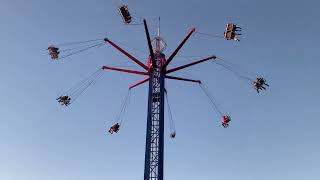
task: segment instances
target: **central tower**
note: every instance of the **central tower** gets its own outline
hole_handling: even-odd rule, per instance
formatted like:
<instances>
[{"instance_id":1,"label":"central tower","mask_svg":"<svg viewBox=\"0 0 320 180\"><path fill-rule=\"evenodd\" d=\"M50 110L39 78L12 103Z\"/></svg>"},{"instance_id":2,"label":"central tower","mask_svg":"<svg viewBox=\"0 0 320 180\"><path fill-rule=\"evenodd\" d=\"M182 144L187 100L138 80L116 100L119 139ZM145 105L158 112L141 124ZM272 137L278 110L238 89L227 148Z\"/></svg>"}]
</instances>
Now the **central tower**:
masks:
<instances>
[{"instance_id":1,"label":"central tower","mask_svg":"<svg viewBox=\"0 0 320 180\"><path fill-rule=\"evenodd\" d=\"M151 45L153 52L154 57L150 57L148 63L149 68L150 66L149 83L148 108L147 121L146 141L145 160L144 180L163 180L163 173L164 139L164 104L165 82L165 70L162 68L166 61L165 56L162 52L163 52L166 47L165 43L160 36L160 24L158 30L158 34L149 45Z\"/></svg>"}]
</instances>

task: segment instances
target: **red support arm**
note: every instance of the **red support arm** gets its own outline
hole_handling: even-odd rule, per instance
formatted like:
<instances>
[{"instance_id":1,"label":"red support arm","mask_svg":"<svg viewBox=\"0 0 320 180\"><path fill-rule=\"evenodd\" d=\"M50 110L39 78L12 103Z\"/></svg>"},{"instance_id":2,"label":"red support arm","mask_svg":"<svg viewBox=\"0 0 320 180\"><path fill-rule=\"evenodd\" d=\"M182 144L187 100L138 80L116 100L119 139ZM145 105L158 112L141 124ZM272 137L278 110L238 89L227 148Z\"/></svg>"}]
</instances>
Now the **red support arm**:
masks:
<instances>
[{"instance_id":1,"label":"red support arm","mask_svg":"<svg viewBox=\"0 0 320 180\"><path fill-rule=\"evenodd\" d=\"M216 59L216 56L212 55L212 56L196 61L185 65L174 68L166 71L166 75L167 74L183 69L197 64L213 59Z\"/></svg>"},{"instance_id":2,"label":"red support arm","mask_svg":"<svg viewBox=\"0 0 320 180\"><path fill-rule=\"evenodd\" d=\"M149 77L136 83L130 86L129 89L130 91L133 87L134 88L148 81L149 81Z\"/></svg>"},{"instance_id":3,"label":"red support arm","mask_svg":"<svg viewBox=\"0 0 320 180\"><path fill-rule=\"evenodd\" d=\"M145 19L143 20L146 34L148 45L151 58L152 62L152 67L154 68L156 67L156 63L155 56L153 51L153 47L152 46L150 37L148 29L146 20Z\"/></svg>"},{"instance_id":4,"label":"red support arm","mask_svg":"<svg viewBox=\"0 0 320 180\"><path fill-rule=\"evenodd\" d=\"M199 80L195 80L183 78L171 76L165 76L166 78L176 80L184 81L193 82L201 84L201 81Z\"/></svg>"},{"instance_id":5,"label":"red support arm","mask_svg":"<svg viewBox=\"0 0 320 180\"><path fill-rule=\"evenodd\" d=\"M189 38L192 34L194 31L195 33L195 28L192 28L190 32L188 34L179 45L175 50L170 56L167 60L165 64L164 64L162 69L164 70L167 66L172 60L178 52Z\"/></svg>"},{"instance_id":6,"label":"red support arm","mask_svg":"<svg viewBox=\"0 0 320 180\"><path fill-rule=\"evenodd\" d=\"M148 72L144 72L132 70L117 68L116 68L105 66L102 67L103 70L107 69L110 70L123 72L128 73L134 74L145 75L149 75L149 74Z\"/></svg>"},{"instance_id":7,"label":"red support arm","mask_svg":"<svg viewBox=\"0 0 320 180\"><path fill-rule=\"evenodd\" d=\"M127 52L123 49L107 38L105 38L104 41L109 43L110 44L115 48L124 54L133 61L140 66L146 70L148 70L148 67L140 61Z\"/></svg>"}]
</instances>

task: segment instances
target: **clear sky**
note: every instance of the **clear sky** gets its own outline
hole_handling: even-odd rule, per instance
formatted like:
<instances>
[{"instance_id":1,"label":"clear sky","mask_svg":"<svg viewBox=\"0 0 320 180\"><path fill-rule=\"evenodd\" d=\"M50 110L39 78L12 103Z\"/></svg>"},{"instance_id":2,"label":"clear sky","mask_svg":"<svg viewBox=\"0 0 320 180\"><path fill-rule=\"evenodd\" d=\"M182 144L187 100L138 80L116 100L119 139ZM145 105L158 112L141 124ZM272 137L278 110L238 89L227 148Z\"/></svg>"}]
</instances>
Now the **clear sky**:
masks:
<instances>
[{"instance_id":1,"label":"clear sky","mask_svg":"<svg viewBox=\"0 0 320 180\"><path fill-rule=\"evenodd\" d=\"M243 37L240 43L202 36L195 34L190 39L174 61L178 63L189 59L180 56L205 56L213 54L226 59L248 70L262 74L269 81L270 87L267 91L257 94L254 89L229 72L213 63L209 63L190 68L184 72L194 79L201 79L222 108L233 117L229 128L225 129L221 127L219 118L211 108L208 100L197 85L190 83L166 81L177 132L176 139L169 139L168 121L166 117L165 162L165 179L202 180L303 180L320 180L319 107L320 80L318 55L319 47L319 2L315 0L231 0L227 1L217 0L129 0L124 2L113 0L80 0L76 1L66 0L0 0L0 98L2 102L0 106L0 180L104 180L108 179L127 180L143 180L147 93L147 85L141 86L133 91L131 101L125 117L125 121L118 134L110 136L106 131L113 124L129 85L141 79L141 76L127 75L116 72L105 72L102 79L92 87L68 108L61 107L55 100L61 93L105 64L130 61L110 46L105 46L60 61L52 62L45 49L51 44L107 37L137 49L148 50L142 26L124 26L115 8L125 2L136 15L147 18L152 36L156 33L156 17L161 16L162 22L162 36L168 44L166 55L170 54L192 26L196 27L198 32L222 34L226 22L235 22L243 27ZM139 58L144 58L148 55L128 49Z\"/></svg>"}]
</instances>

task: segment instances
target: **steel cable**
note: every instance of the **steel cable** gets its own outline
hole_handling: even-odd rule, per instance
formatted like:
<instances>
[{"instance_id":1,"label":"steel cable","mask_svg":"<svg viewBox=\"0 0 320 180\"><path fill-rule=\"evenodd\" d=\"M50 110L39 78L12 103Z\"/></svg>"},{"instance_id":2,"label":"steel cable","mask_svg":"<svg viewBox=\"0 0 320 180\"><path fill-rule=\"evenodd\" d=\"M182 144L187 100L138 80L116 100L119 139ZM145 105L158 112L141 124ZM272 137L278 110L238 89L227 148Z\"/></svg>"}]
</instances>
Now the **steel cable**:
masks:
<instances>
[{"instance_id":1,"label":"steel cable","mask_svg":"<svg viewBox=\"0 0 320 180\"><path fill-rule=\"evenodd\" d=\"M167 92L165 92L165 96L167 104L169 117L169 124L171 133L174 133L175 131L175 125L173 119L171 108L169 102Z\"/></svg>"},{"instance_id":2,"label":"steel cable","mask_svg":"<svg viewBox=\"0 0 320 180\"><path fill-rule=\"evenodd\" d=\"M223 114L221 110L219 108L215 102L215 100L211 94L210 96L210 94L206 88L203 84L199 84L200 88L202 89L205 94L209 99L211 103L213 110L216 112L221 116L223 116Z\"/></svg>"},{"instance_id":3,"label":"steel cable","mask_svg":"<svg viewBox=\"0 0 320 180\"><path fill-rule=\"evenodd\" d=\"M68 54L63 56L57 59L63 59L72 55L74 55L90 49L97 47L101 47L104 43L98 43L100 44L93 45L89 47L82 49L79 50Z\"/></svg>"}]
</instances>

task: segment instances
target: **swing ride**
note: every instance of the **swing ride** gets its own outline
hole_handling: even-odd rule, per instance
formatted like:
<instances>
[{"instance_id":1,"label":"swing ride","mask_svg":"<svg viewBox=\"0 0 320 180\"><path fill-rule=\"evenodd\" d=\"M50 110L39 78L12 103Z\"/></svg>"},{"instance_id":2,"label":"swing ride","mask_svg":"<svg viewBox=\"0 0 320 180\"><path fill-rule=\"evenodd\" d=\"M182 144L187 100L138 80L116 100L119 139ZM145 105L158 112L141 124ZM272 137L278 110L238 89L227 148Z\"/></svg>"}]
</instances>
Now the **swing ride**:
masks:
<instances>
[{"instance_id":1,"label":"swing ride","mask_svg":"<svg viewBox=\"0 0 320 180\"><path fill-rule=\"evenodd\" d=\"M126 56L143 70L135 70L118 67L113 67L108 65L103 66L92 74L87 78L81 81L58 97L57 100L62 106L68 106L72 103L91 86L95 84L102 76L103 72L107 70L144 76L142 80L130 86L127 94L124 100L116 123L107 131L111 134L118 133L121 127L123 117L130 100L131 90L136 87L145 83L149 82L148 106L146 138L145 161L144 180L163 180L164 131L164 109L166 101L169 116L170 134L170 138L175 138L176 134L167 92L165 88L165 80L167 79L194 83L199 85L201 89L208 98L213 109L221 118L221 124L223 128L227 128L231 120L230 116L222 111L220 107L215 103L215 99L209 92L203 83L199 80L197 80L171 75L173 73L201 63L210 61L224 68L243 80L249 83L258 93L262 90L266 90L266 86L269 86L261 75L247 72L238 66L232 63L214 55L209 56L196 60L191 61L186 64L172 68L168 68L169 65L193 33L208 35L208 34L197 32L195 28L192 28L174 51L167 58L163 52L167 45L160 35L160 17L157 36L151 40L146 20L144 18L142 23L144 28L148 46L148 58L146 64L132 55L109 38L97 39L54 45L49 46L47 50L52 60L57 61L82 52L108 44ZM220 35L225 39L239 41L240 32L242 29L238 25L231 23L227 23L224 34ZM118 8L119 13L125 25L139 25L134 16L130 13L127 5L123 5Z\"/></svg>"}]
</instances>

